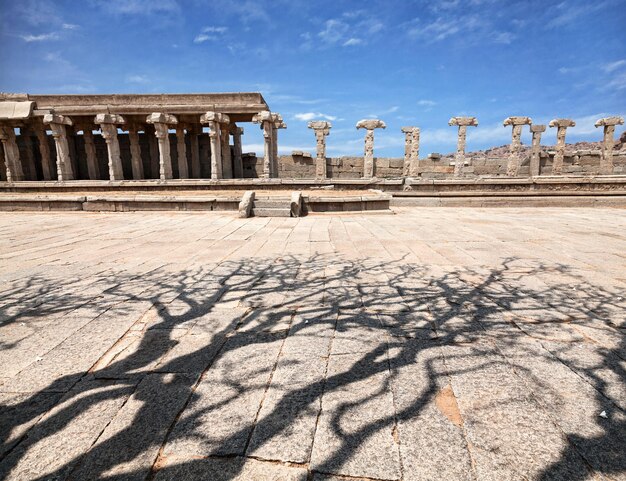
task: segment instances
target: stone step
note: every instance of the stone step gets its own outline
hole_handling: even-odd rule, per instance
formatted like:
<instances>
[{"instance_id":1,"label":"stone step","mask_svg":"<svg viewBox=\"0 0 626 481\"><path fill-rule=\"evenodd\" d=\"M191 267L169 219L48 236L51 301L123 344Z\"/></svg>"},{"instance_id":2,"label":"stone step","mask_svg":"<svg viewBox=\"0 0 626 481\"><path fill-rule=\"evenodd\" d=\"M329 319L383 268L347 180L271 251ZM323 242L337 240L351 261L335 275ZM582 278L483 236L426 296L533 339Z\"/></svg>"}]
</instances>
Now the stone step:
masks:
<instances>
[{"instance_id":1,"label":"stone step","mask_svg":"<svg viewBox=\"0 0 626 481\"><path fill-rule=\"evenodd\" d=\"M282 207L280 208L259 208L255 207L252 211L254 216L259 217L291 217L291 209Z\"/></svg>"},{"instance_id":2,"label":"stone step","mask_svg":"<svg viewBox=\"0 0 626 481\"><path fill-rule=\"evenodd\" d=\"M289 199L255 199L252 205L256 208L290 208L290 203Z\"/></svg>"}]
</instances>

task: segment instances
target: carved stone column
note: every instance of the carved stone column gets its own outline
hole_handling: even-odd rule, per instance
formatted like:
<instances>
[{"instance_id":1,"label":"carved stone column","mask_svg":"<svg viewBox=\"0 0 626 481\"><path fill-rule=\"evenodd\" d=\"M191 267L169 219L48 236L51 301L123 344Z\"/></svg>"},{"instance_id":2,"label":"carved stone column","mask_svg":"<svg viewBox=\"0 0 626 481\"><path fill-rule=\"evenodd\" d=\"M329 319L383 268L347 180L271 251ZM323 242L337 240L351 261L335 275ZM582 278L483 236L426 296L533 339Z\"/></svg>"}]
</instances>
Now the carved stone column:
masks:
<instances>
[{"instance_id":1,"label":"carved stone column","mask_svg":"<svg viewBox=\"0 0 626 481\"><path fill-rule=\"evenodd\" d=\"M264 144L264 156L263 171L261 175L262 178L271 178L273 147L272 143L274 126L273 122L272 115L269 111L262 111L255 115L252 120L253 123L259 123L262 130L263 128Z\"/></svg>"},{"instance_id":2,"label":"carved stone column","mask_svg":"<svg viewBox=\"0 0 626 481\"><path fill-rule=\"evenodd\" d=\"M139 139L139 133L140 127L136 125L131 125L128 127L131 158L131 163L133 179L138 180L143 179L144 177L143 163L141 155L141 149Z\"/></svg>"},{"instance_id":3,"label":"carved stone column","mask_svg":"<svg viewBox=\"0 0 626 481\"><path fill-rule=\"evenodd\" d=\"M532 118L520 116L512 116L504 120L503 125L504 126L512 125L512 140L510 148L509 160L507 166L507 175L511 177L519 175L519 171L521 162L521 157L520 153L521 149L521 134L523 125L528 125L532 124Z\"/></svg>"},{"instance_id":4,"label":"carved stone column","mask_svg":"<svg viewBox=\"0 0 626 481\"><path fill-rule=\"evenodd\" d=\"M223 178L228 179L233 179L233 172L231 156L230 141L230 128L228 123L220 123L220 130L221 128L220 137L221 142L222 164L222 170Z\"/></svg>"},{"instance_id":5,"label":"carved stone column","mask_svg":"<svg viewBox=\"0 0 626 481\"><path fill-rule=\"evenodd\" d=\"M38 139L39 149L41 158L43 179L46 180L53 180L56 168L51 158L46 127L42 124L38 123L35 129L35 132Z\"/></svg>"},{"instance_id":6,"label":"carved stone column","mask_svg":"<svg viewBox=\"0 0 626 481\"><path fill-rule=\"evenodd\" d=\"M24 180L24 175L18 149L14 128L10 125L0 124L0 140L3 146L6 171L7 182L21 181Z\"/></svg>"},{"instance_id":7,"label":"carved stone column","mask_svg":"<svg viewBox=\"0 0 626 481\"><path fill-rule=\"evenodd\" d=\"M159 176L160 180L173 179L169 136L169 125L176 125L178 122L175 116L169 114L159 113L152 113L146 117L146 122L153 125L155 129L155 135L158 141L159 153Z\"/></svg>"},{"instance_id":8,"label":"carved stone column","mask_svg":"<svg viewBox=\"0 0 626 481\"><path fill-rule=\"evenodd\" d=\"M209 135L211 144L211 179L223 179L222 162L222 157L221 148L222 144L221 137L221 124L227 124L231 122L228 116L224 114L210 111L201 116L200 121L203 124L208 124L210 131Z\"/></svg>"},{"instance_id":9,"label":"carved stone column","mask_svg":"<svg viewBox=\"0 0 626 481\"><path fill-rule=\"evenodd\" d=\"M458 130L457 151L455 157L455 164L454 175L457 176L462 174L465 162L466 137L467 127L470 126L478 126L478 120L474 117L454 117L449 120L449 126L458 125Z\"/></svg>"},{"instance_id":10,"label":"carved stone column","mask_svg":"<svg viewBox=\"0 0 626 481\"><path fill-rule=\"evenodd\" d=\"M316 137L316 178L323 179L327 178L326 146L325 141L325 137L329 135L329 132L332 127L331 123L327 121L313 121L308 123L308 128L313 129Z\"/></svg>"},{"instance_id":11,"label":"carved stone column","mask_svg":"<svg viewBox=\"0 0 626 481\"><path fill-rule=\"evenodd\" d=\"M385 129L386 125L383 121L376 119L364 119L357 122L356 127L358 129L366 129L364 155L364 163L363 178L370 178L374 177L374 154L373 156L374 148L374 129L379 128Z\"/></svg>"},{"instance_id":12,"label":"carved stone column","mask_svg":"<svg viewBox=\"0 0 626 481\"><path fill-rule=\"evenodd\" d=\"M188 135L190 140L191 162L191 174L192 178L202 178L200 159L198 136L202 131L202 127L197 125L193 125L188 131Z\"/></svg>"},{"instance_id":13,"label":"carved stone column","mask_svg":"<svg viewBox=\"0 0 626 481\"><path fill-rule=\"evenodd\" d=\"M59 181L73 180L74 176L69 151L69 147L67 137L66 126L71 126L72 122L70 118L65 116L54 114L46 114L43 119L44 124L49 124L54 138L56 150L56 157L57 179Z\"/></svg>"},{"instance_id":14,"label":"carved stone column","mask_svg":"<svg viewBox=\"0 0 626 481\"><path fill-rule=\"evenodd\" d=\"M410 167L408 175L413 176L417 176L419 167L419 151L420 133L420 129L413 126L411 134L411 140L410 163L409 161Z\"/></svg>"},{"instance_id":15,"label":"carved stone column","mask_svg":"<svg viewBox=\"0 0 626 481\"><path fill-rule=\"evenodd\" d=\"M540 149L541 135L546 129L546 125L531 125L530 130L532 134L532 144L531 148L530 169L530 176L535 177L540 175Z\"/></svg>"},{"instance_id":16,"label":"carved stone column","mask_svg":"<svg viewBox=\"0 0 626 481\"><path fill-rule=\"evenodd\" d=\"M550 127L557 127L557 136L556 153L553 162L552 175L561 175L562 173L564 157L565 143L566 130L568 127L572 127L576 125L574 121L570 119L552 119L549 124Z\"/></svg>"},{"instance_id":17,"label":"carved stone column","mask_svg":"<svg viewBox=\"0 0 626 481\"><path fill-rule=\"evenodd\" d=\"M405 135L404 155L403 168L403 176L408 176L410 168L410 160L412 137L412 127L405 126L400 129Z\"/></svg>"},{"instance_id":18,"label":"carved stone column","mask_svg":"<svg viewBox=\"0 0 626 481\"><path fill-rule=\"evenodd\" d=\"M282 118L280 114L273 113L272 115L274 120L273 124L272 135L272 160L270 172L271 172L271 177L277 178L279 177L278 154L278 142L277 135L278 129L286 129L287 127Z\"/></svg>"},{"instance_id":19,"label":"carved stone column","mask_svg":"<svg viewBox=\"0 0 626 481\"><path fill-rule=\"evenodd\" d=\"M20 127L20 135L23 140L24 147L26 154L26 159L21 161L22 169L26 168L29 174L24 173L24 180L37 180L37 172L35 164L35 158L33 146L33 133L30 126Z\"/></svg>"},{"instance_id":20,"label":"carved stone column","mask_svg":"<svg viewBox=\"0 0 626 481\"><path fill-rule=\"evenodd\" d=\"M102 135L106 142L107 146L108 160L109 178L111 181L124 180L118 137L117 132L118 128L118 124L125 124L124 118L120 115L104 113L106 114L98 114L95 118L94 123L100 125Z\"/></svg>"},{"instance_id":21,"label":"carved stone column","mask_svg":"<svg viewBox=\"0 0 626 481\"><path fill-rule=\"evenodd\" d=\"M84 127L83 130L83 137L88 171L89 179L92 180L96 180L100 178L99 166L98 164L93 134L91 127Z\"/></svg>"},{"instance_id":22,"label":"carved stone column","mask_svg":"<svg viewBox=\"0 0 626 481\"><path fill-rule=\"evenodd\" d=\"M183 125L179 124L176 129L177 145L177 157L179 174L179 178L184 179L190 178L189 177L186 148L185 135L185 129Z\"/></svg>"},{"instance_id":23,"label":"carved stone column","mask_svg":"<svg viewBox=\"0 0 626 481\"><path fill-rule=\"evenodd\" d=\"M243 170L242 151L241 136L244 132L243 127L239 127L235 124L233 122L230 126L230 133L233 137L233 161L234 173L233 171L234 178L243 178Z\"/></svg>"},{"instance_id":24,"label":"carved stone column","mask_svg":"<svg viewBox=\"0 0 626 481\"><path fill-rule=\"evenodd\" d=\"M602 151L600 163L600 174L609 175L613 174L614 165L613 164L614 136L615 126L624 124L624 119L620 117L610 117L597 120L594 127L604 126L604 134L602 146Z\"/></svg>"}]
</instances>

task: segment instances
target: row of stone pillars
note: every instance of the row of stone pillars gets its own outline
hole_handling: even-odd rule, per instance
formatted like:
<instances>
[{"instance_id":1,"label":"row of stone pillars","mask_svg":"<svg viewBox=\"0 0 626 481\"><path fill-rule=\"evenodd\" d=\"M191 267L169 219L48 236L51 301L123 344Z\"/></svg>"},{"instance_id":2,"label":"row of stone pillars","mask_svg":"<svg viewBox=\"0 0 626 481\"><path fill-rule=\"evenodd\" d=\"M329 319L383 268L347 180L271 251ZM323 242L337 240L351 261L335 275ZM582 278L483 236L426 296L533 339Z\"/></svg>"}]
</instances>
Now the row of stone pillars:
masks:
<instances>
[{"instance_id":1,"label":"row of stone pillars","mask_svg":"<svg viewBox=\"0 0 626 481\"><path fill-rule=\"evenodd\" d=\"M533 125L530 117L512 116L504 120L503 126L512 126L512 139L507 169L507 176L518 176L521 163L521 136L523 125L529 125L532 136L530 176L538 176L540 171L540 147L541 135L546 129L546 125ZM609 175L613 173L613 151L615 126L625 123L622 117L609 117L600 119L595 123L596 127L604 126L600 173ZM461 175L466 161L466 144L467 126L479 126L476 117L454 117L449 120L449 126L458 126L457 147L455 156L454 175ZM330 134L331 123L326 121L313 121L308 123L308 128L313 129L316 136L316 178L327 178L326 163L326 136ZM356 125L357 129L365 129L364 171L363 178L373 178L374 165L373 154L374 132L376 128L386 128L385 122L377 119L360 120ZM413 176L417 173L410 170L412 165L415 169L419 156L420 128L408 126L401 129L405 136L403 176ZM572 119L553 119L548 126L557 128L557 142L552 171L552 175L562 175L566 129L576 125Z\"/></svg>"},{"instance_id":2,"label":"row of stone pillars","mask_svg":"<svg viewBox=\"0 0 626 481\"><path fill-rule=\"evenodd\" d=\"M56 114L46 114L35 128L42 162L42 172L44 180L53 180L55 171L57 181L75 180L76 176L71 159L67 128L72 127L83 132L89 179L99 179L100 175L92 129L94 124L98 126L107 145L108 176L111 181L124 180L118 135L118 129L128 130L129 136L132 172L133 179L144 179L144 174L138 133L147 129L139 123L127 122L123 115L104 113L95 116L93 123L81 122L75 124L70 117ZM172 159L170 151L169 134L170 127L176 129L178 173L180 178L189 178L190 174L187 162L187 149L185 135L190 136L191 162L191 177L201 178L201 170L198 137L202 132L201 126L184 126L174 115L163 113L152 113L146 117L145 123L153 126L157 145L150 153L151 158L158 158L159 180L173 179ZM200 124L209 125L211 144L211 179L243 178L243 168L241 138L244 129L231 122L227 115L215 112L208 112L200 117ZM14 128L5 124L0 124L0 140L3 145L8 182L25 180ZM266 162L268 166L265 177L278 176L277 147L277 129L286 127L279 114L261 112L261 122L270 139L266 141ZM56 162L52 161L47 139L46 126L51 130L56 149ZM231 163L230 135L233 136L233 158ZM265 114L269 115L270 122L265 121Z\"/></svg>"}]
</instances>

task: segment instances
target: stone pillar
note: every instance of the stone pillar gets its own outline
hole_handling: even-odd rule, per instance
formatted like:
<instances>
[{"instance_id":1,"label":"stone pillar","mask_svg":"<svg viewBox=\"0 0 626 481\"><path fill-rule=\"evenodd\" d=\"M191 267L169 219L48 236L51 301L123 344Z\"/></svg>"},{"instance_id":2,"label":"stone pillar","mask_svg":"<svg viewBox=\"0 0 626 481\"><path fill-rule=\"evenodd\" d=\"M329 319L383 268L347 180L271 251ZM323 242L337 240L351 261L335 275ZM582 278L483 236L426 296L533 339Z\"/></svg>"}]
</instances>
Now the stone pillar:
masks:
<instances>
[{"instance_id":1,"label":"stone pillar","mask_svg":"<svg viewBox=\"0 0 626 481\"><path fill-rule=\"evenodd\" d=\"M173 177L170 149L169 132L169 125L176 125L178 122L175 116L169 114L159 113L152 113L146 117L146 122L153 125L155 129L155 135L158 141L159 155L159 179L162 180L172 179Z\"/></svg>"},{"instance_id":2,"label":"stone pillar","mask_svg":"<svg viewBox=\"0 0 626 481\"><path fill-rule=\"evenodd\" d=\"M98 180L100 177L99 167L97 159L96 150L93 134L91 127L84 127L83 130L83 137L85 149L89 180Z\"/></svg>"},{"instance_id":3,"label":"stone pillar","mask_svg":"<svg viewBox=\"0 0 626 481\"><path fill-rule=\"evenodd\" d=\"M203 124L208 124L210 131L209 135L211 144L211 179L223 179L221 144L222 146L221 135L221 124L229 124L230 120L228 116L221 113L209 111L201 116L200 121Z\"/></svg>"},{"instance_id":4,"label":"stone pillar","mask_svg":"<svg viewBox=\"0 0 626 481\"><path fill-rule=\"evenodd\" d=\"M35 164L35 158L33 146L33 133L29 126L24 127L20 127L20 135L23 140L26 153L26 157L25 161L22 161L22 170L25 166L28 172L28 176L24 171L24 180L37 180L37 172Z\"/></svg>"},{"instance_id":5,"label":"stone pillar","mask_svg":"<svg viewBox=\"0 0 626 481\"><path fill-rule=\"evenodd\" d=\"M125 124L124 118L120 115L104 113L106 114L98 114L95 118L94 123L100 125L102 135L106 142L107 146L108 159L109 179L112 181L124 180L120 151L117 132L118 128L118 124Z\"/></svg>"},{"instance_id":6,"label":"stone pillar","mask_svg":"<svg viewBox=\"0 0 626 481\"><path fill-rule=\"evenodd\" d=\"M244 128L239 127L234 123L230 125L230 133L233 137L233 156L234 178L244 178L243 170L242 151L241 136L244 132Z\"/></svg>"},{"instance_id":7,"label":"stone pillar","mask_svg":"<svg viewBox=\"0 0 626 481\"><path fill-rule=\"evenodd\" d=\"M192 128L188 129L188 135L190 140L191 160L191 174L192 178L202 178L200 159L198 136L202 131L202 127L198 125L193 125Z\"/></svg>"},{"instance_id":8,"label":"stone pillar","mask_svg":"<svg viewBox=\"0 0 626 481\"><path fill-rule=\"evenodd\" d=\"M131 158L131 163L133 179L139 180L144 178L143 163L141 155L141 149L139 139L139 132L140 128L136 125L131 125L128 129L129 135L129 139Z\"/></svg>"},{"instance_id":9,"label":"stone pillar","mask_svg":"<svg viewBox=\"0 0 626 481\"><path fill-rule=\"evenodd\" d=\"M532 135L531 158L530 159L530 176L535 177L540 175L540 147L541 135L546 129L546 125L531 125L530 128Z\"/></svg>"},{"instance_id":10,"label":"stone pillar","mask_svg":"<svg viewBox=\"0 0 626 481\"><path fill-rule=\"evenodd\" d=\"M144 125L144 133L146 136L148 141L150 165L150 178L159 178L159 171L160 167L159 156L159 150L158 143L156 135L156 129L151 125Z\"/></svg>"},{"instance_id":11,"label":"stone pillar","mask_svg":"<svg viewBox=\"0 0 626 481\"><path fill-rule=\"evenodd\" d=\"M54 138L56 150L56 157L57 179L59 181L73 180L74 176L69 151L69 147L67 139L66 126L72 125L71 119L65 116L54 114L46 114L43 119L44 124L49 124Z\"/></svg>"},{"instance_id":12,"label":"stone pillar","mask_svg":"<svg viewBox=\"0 0 626 481\"><path fill-rule=\"evenodd\" d=\"M374 129L379 128L385 129L386 125L383 121L376 119L364 119L357 122L356 127L357 129L366 128L364 156L364 163L363 178L370 178L374 177L374 158L373 154L374 144Z\"/></svg>"},{"instance_id":13,"label":"stone pillar","mask_svg":"<svg viewBox=\"0 0 626 481\"><path fill-rule=\"evenodd\" d=\"M458 130L457 151L455 157L455 164L454 175L457 176L462 174L466 158L465 159L466 138L467 126L478 126L478 120L474 117L454 117L449 120L449 126L458 125Z\"/></svg>"},{"instance_id":14,"label":"stone pillar","mask_svg":"<svg viewBox=\"0 0 626 481\"><path fill-rule=\"evenodd\" d=\"M24 180L24 175L17 145L15 132L12 126L4 124L0 124L0 140L3 146L6 171L7 182L21 181Z\"/></svg>"},{"instance_id":15,"label":"stone pillar","mask_svg":"<svg viewBox=\"0 0 626 481\"><path fill-rule=\"evenodd\" d=\"M552 175L561 175L562 173L564 157L565 143L566 130L568 127L572 127L576 125L574 121L570 119L552 119L549 124L550 127L557 127L557 138L556 151L553 162Z\"/></svg>"},{"instance_id":16,"label":"stone pillar","mask_svg":"<svg viewBox=\"0 0 626 481\"><path fill-rule=\"evenodd\" d=\"M602 150L600 164L600 174L607 175L613 174L614 165L613 164L614 136L615 126L624 124L624 119L620 117L609 117L596 120L595 127L604 126L604 135L602 145Z\"/></svg>"},{"instance_id":17,"label":"stone pillar","mask_svg":"<svg viewBox=\"0 0 626 481\"><path fill-rule=\"evenodd\" d=\"M272 177L277 178L279 177L278 154L278 142L277 135L278 129L286 129L287 127L283 120L281 115L276 113L272 114L274 120L273 124L272 135L272 159L270 172Z\"/></svg>"},{"instance_id":18,"label":"stone pillar","mask_svg":"<svg viewBox=\"0 0 626 481\"><path fill-rule=\"evenodd\" d=\"M509 158L507 166L507 175L511 177L518 176L521 162L521 136L523 125L528 125L532 124L532 118L520 116L512 116L504 120L503 125L504 126L512 125L512 141L510 145L510 149Z\"/></svg>"},{"instance_id":19,"label":"stone pillar","mask_svg":"<svg viewBox=\"0 0 626 481\"><path fill-rule=\"evenodd\" d=\"M272 143L273 137L273 131L274 127L272 115L269 111L262 111L255 115L252 120L253 123L259 123L262 130L263 128L264 144L264 158L262 178L271 178L273 147Z\"/></svg>"},{"instance_id":20,"label":"stone pillar","mask_svg":"<svg viewBox=\"0 0 626 481\"><path fill-rule=\"evenodd\" d=\"M420 129L413 126L411 134L410 168L408 174L408 175L413 176L417 176L419 167L419 151L420 133Z\"/></svg>"},{"instance_id":21,"label":"stone pillar","mask_svg":"<svg viewBox=\"0 0 626 481\"><path fill-rule=\"evenodd\" d=\"M228 179L233 179L233 172L231 156L230 143L230 129L228 123L221 123L220 126L221 131L220 134L221 145L222 161L222 172L223 178Z\"/></svg>"},{"instance_id":22,"label":"stone pillar","mask_svg":"<svg viewBox=\"0 0 626 481\"><path fill-rule=\"evenodd\" d=\"M176 129L177 145L177 156L179 175L179 179L185 179L189 178L186 147L185 136L185 129L183 125L179 124Z\"/></svg>"},{"instance_id":23,"label":"stone pillar","mask_svg":"<svg viewBox=\"0 0 626 481\"><path fill-rule=\"evenodd\" d=\"M325 137L329 135L329 132L332 127L331 123L327 121L313 121L308 123L308 128L313 129L316 137L316 178L321 179L327 178L326 146L325 141Z\"/></svg>"},{"instance_id":24,"label":"stone pillar","mask_svg":"<svg viewBox=\"0 0 626 481\"><path fill-rule=\"evenodd\" d=\"M53 180L55 171L56 169L52 161L49 148L47 132L45 127L43 123L36 125L35 131L38 139L40 156L41 156L43 179L46 180Z\"/></svg>"}]
</instances>

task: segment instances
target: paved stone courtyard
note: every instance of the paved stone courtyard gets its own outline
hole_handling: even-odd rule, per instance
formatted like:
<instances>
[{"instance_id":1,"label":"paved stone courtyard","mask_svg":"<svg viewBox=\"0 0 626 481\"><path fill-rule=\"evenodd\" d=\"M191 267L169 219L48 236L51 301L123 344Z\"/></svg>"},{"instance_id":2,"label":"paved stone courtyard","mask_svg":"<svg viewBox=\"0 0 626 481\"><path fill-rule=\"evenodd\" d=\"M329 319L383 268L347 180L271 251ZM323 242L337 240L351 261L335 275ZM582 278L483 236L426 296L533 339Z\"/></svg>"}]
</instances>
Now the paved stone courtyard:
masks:
<instances>
[{"instance_id":1,"label":"paved stone courtyard","mask_svg":"<svg viewBox=\"0 0 626 481\"><path fill-rule=\"evenodd\" d=\"M626 479L626 211L615 209L397 209L395 215L353 215L239 219L228 213L3 213L0 217L0 478L10 480L352 480L539 480Z\"/></svg>"}]
</instances>

